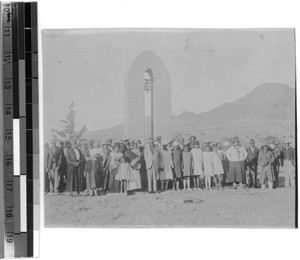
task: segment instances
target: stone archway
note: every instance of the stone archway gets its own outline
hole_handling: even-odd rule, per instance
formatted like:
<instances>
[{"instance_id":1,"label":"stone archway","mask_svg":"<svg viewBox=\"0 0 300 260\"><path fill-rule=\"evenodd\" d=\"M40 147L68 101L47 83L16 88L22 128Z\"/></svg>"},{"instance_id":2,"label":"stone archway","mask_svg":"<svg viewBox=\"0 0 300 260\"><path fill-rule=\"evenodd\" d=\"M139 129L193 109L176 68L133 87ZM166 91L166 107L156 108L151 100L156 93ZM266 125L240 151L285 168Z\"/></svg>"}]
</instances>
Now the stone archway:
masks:
<instances>
[{"instance_id":1,"label":"stone archway","mask_svg":"<svg viewBox=\"0 0 300 260\"><path fill-rule=\"evenodd\" d=\"M154 79L153 86L153 136L160 135L165 139L171 138L171 80L167 68L159 56L150 50L146 50L139 55L132 64L127 75L125 82L125 114L124 135L132 140L133 139L139 139L143 140L146 138L144 128L145 113L144 86L145 85L144 78L145 72L151 70Z\"/></svg>"}]
</instances>

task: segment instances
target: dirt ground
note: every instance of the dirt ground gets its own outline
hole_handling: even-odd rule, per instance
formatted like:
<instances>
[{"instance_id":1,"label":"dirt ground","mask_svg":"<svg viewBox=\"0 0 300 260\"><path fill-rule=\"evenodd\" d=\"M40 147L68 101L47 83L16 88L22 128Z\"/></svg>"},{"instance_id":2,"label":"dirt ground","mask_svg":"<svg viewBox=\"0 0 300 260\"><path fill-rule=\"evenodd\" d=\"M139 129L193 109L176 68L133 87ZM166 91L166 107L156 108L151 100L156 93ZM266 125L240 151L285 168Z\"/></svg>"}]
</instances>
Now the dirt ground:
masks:
<instances>
[{"instance_id":1,"label":"dirt ground","mask_svg":"<svg viewBox=\"0 0 300 260\"><path fill-rule=\"evenodd\" d=\"M48 227L232 227L273 228L293 228L295 225L295 188L279 188L272 190L250 189L239 189L235 190L227 188L223 190L176 191L168 191L156 194L148 194L144 192L139 192L135 195L131 196L127 196L123 194L109 194L91 197L87 196L77 197L70 197L67 193L58 196L45 195L45 226Z\"/></svg>"}]
</instances>

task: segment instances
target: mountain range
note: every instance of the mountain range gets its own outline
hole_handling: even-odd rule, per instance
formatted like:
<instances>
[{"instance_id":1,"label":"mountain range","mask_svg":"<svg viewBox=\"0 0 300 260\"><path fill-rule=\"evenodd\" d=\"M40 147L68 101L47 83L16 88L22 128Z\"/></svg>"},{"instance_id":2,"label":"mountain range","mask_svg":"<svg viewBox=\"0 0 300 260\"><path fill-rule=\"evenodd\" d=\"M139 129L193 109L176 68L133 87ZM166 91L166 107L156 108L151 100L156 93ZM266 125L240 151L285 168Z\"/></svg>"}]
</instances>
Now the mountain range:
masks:
<instances>
[{"instance_id":1,"label":"mountain range","mask_svg":"<svg viewBox=\"0 0 300 260\"><path fill-rule=\"evenodd\" d=\"M231 103L226 103L215 108L210 111L197 114L190 112L184 112L176 116L172 116L172 126L171 126L173 138L177 138L181 137L188 138L192 135L194 135L201 140L207 139L215 141L224 141L236 136L240 138L242 142L248 142L248 139L253 138L260 144L264 143L269 137L274 137L281 141L285 139L291 139L293 143L295 139L295 89L283 84L275 83L269 83L260 85L253 89L250 93ZM89 132L85 135L88 139L101 140L111 137L116 141L123 137L124 124L120 124L110 128L96 131ZM150 118L146 118L146 126L148 125L150 130Z\"/></svg>"}]
</instances>

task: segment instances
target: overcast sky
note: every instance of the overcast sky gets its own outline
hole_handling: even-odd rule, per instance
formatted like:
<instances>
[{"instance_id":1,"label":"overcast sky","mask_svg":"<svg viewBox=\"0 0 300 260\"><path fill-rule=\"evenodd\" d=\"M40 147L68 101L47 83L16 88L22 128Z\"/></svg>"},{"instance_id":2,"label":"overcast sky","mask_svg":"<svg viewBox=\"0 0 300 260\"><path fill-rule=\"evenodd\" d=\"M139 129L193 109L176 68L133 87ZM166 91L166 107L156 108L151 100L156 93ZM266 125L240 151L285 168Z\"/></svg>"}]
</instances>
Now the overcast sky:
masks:
<instances>
[{"instance_id":1,"label":"overcast sky","mask_svg":"<svg viewBox=\"0 0 300 260\"><path fill-rule=\"evenodd\" d=\"M101 130L124 122L124 81L129 68L138 55L145 50L152 50L163 60L169 72L172 86L172 114L177 115L185 111L197 113L208 111L224 103L232 102L249 93L258 85L266 83L283 83L295 88L295 63L294 30L95 30L81 30L43 30L43 37L44 130L46 142L51 136L51 128L60 128L59 120L64 118L72 101L74 101L76 113L76 122L78 127L86 124L89 130Z\"/></svg>"}]
</instances>

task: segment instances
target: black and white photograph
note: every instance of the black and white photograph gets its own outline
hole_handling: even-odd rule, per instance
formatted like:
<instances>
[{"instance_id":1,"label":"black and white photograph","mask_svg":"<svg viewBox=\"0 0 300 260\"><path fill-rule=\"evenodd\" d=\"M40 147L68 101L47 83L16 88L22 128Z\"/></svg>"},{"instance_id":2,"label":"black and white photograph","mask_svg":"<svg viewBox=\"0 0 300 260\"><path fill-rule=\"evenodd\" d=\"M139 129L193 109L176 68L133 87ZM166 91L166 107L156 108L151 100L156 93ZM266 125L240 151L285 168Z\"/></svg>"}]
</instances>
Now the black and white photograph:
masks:
<instances>
[{"instance_id":1,"label":"black and white photograph","mask_svg":"<svg viewBox=\"0 0 300 260\"><path fill-rule=\"evenodd\" d=\"M43 29L42 33L44 173L42 186L44 197L44 227L93 227L167 228L180 227L227 228L296 228L296 190L297 170L296 146L296 61L294 29Z\"/></svg>"}]
</instances>

